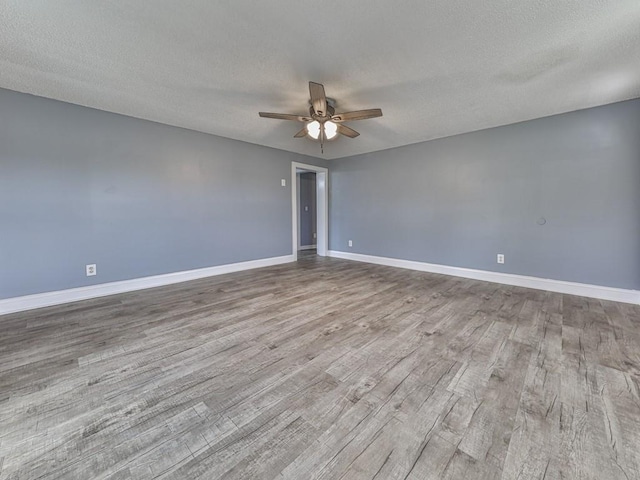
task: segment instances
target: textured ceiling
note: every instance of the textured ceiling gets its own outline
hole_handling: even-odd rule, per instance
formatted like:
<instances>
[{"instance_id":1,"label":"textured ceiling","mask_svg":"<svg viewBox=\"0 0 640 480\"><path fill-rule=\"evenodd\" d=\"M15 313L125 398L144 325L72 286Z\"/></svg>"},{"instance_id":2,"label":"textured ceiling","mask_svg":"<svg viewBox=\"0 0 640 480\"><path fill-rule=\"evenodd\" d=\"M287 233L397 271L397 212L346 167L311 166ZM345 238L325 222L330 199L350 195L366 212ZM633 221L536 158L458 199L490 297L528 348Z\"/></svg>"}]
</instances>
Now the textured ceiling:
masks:
<instances>
[{"instance_id":1,"label":"textured ceiling","mask_svg":"<svg viewBox=\"0 0 640 480\"><path fill-rule=\"evenodd\" d=\"M340 138L326 145L324 158L343 157L524 120L640 97L640 0L404 0L396 3L383 0L316 1L296 0L230 0L226 1L126 0L6 0L0 3L0 87L24 92L309 155L321 156L319 145L307 139L292 139L301 126L293 122L258 118L257 111L307 113L309 79L325 84L327 95L337 99L337 111L379 107L385 112L382 118L347 124L361 132L357 139Z\"/></svg>"}]
</instances>

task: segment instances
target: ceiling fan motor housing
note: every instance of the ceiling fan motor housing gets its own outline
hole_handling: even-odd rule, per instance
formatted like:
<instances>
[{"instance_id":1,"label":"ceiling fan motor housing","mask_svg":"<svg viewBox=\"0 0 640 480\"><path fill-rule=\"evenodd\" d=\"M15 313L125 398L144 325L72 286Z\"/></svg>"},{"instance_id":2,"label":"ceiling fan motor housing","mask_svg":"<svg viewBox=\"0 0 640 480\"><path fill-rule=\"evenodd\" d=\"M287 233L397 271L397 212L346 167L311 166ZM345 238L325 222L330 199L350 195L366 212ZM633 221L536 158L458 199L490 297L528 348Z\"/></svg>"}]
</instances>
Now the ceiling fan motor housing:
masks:
<instances>
[{"instance_id":1,"label":"ceiling fan motor housing","mask_svg":"<svg viewBox=\"0 0 640 480\"><path fill-rule=\"evenodd\" d=\"M335 109L332 105L328 104L327 107L327 111L323 116L319 116L314 110L313 106L309 107L310 116L314 119L322 123L323 123L329 120L335 113Z\"/></svg>"}]
</instances>

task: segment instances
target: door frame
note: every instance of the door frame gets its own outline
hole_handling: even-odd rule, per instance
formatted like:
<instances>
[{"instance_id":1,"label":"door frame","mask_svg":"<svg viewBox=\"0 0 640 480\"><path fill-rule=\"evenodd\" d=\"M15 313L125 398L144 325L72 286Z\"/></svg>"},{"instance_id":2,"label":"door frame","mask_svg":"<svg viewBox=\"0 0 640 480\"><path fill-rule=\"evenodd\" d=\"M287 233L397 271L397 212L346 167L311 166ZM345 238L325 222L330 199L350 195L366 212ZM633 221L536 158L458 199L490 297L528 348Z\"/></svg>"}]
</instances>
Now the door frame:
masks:
<instances>
[{"instance_id":1,"label":"door frame","mask_svg":"<svg viewBox=\"0 0 640 480\"><path fill-rule=\"evenodd\" d=\"M292 162L291 170L292 214L292 253L295 262L298 257L298 205L297 170L316 172L316 194L317 198L316 207L316 232L317 254L320 256L327 256L328 250L328 168L296 162Z\"/></svg>"}]
</instances>

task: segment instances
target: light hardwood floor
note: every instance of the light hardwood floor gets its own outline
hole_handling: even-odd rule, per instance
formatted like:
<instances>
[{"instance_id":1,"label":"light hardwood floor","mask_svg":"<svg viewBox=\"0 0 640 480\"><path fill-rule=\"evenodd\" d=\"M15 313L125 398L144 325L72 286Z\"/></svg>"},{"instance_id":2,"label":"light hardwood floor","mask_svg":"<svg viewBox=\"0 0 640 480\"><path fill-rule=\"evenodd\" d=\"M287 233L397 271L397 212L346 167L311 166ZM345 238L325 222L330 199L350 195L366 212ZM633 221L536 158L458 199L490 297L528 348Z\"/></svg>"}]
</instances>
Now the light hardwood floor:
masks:
<instances>
[{"instance_id":1,"label":"light hardwood floor","mask_svg":"<svg viewBox=\"0 0 640 480\"><path fill-rule=\"evenodd\" d=\"M310 256L291 264L0 317L0 479L292 479L639 479L640 472L640 307L392 268Z\"/></svg>"}]
</instances>

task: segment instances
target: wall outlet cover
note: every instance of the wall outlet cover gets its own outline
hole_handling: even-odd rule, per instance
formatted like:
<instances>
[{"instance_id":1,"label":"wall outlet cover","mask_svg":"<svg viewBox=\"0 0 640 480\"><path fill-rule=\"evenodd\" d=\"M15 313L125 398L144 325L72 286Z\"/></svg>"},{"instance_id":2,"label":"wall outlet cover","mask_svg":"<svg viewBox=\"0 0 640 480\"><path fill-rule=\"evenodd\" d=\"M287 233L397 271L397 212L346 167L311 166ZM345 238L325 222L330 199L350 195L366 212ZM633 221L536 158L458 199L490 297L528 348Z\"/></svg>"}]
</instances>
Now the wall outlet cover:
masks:
<instances>
[{"instance_id":1,"label":"wall outlet cover","mask_svg":"<svg viewBox=\"0 0 640 480\"><path fill-rule=\"evenodd\" d=\"M86 266L86 276L95 276L97 273L97 268L96 264L89 264L87 265Z\"/></svg>"},{"instance_id":2,"label":"wall outlet cover","mask_svg":"<svg viewBox=\"0 0 640 480\"><path fill-rule=\"evenodd\" d=\"M352 240L349 240L348 242L348 246L351 247L353 246L353 244Z\"/></svg>"},{"instance_id":3,"label":"wall outlet cover","mask_svg":"<svg viewBox=\"0 0 640 480\"><path fill-rule=\"evenodd\" d=\"M500 264L504 264L505 262L505 258L504 254L497 254L497 263Z\"/></svg>"},{"instance_id":4,"label":"wall outlet cover","mask_svg":"<svg viewBox=\"0 0 640 480\"><path fill-rule=\"evenodd\" d=\"M286 186L286 179L281 179L281 186L284 187Z\"/></svg>"}]
</instances>

